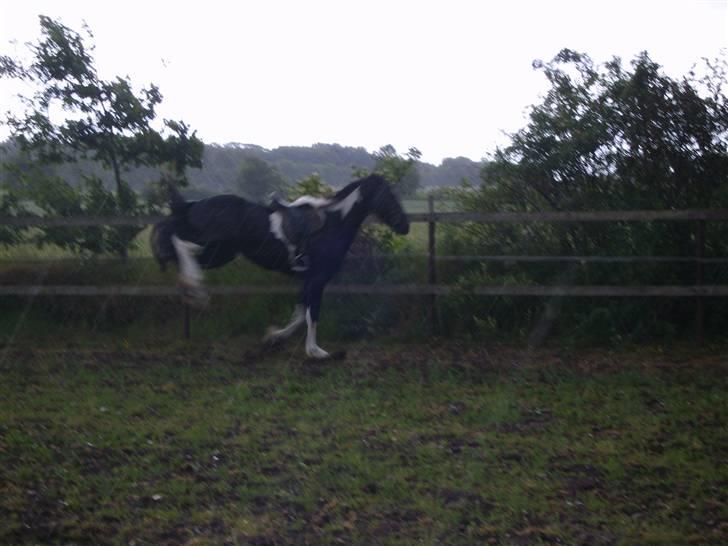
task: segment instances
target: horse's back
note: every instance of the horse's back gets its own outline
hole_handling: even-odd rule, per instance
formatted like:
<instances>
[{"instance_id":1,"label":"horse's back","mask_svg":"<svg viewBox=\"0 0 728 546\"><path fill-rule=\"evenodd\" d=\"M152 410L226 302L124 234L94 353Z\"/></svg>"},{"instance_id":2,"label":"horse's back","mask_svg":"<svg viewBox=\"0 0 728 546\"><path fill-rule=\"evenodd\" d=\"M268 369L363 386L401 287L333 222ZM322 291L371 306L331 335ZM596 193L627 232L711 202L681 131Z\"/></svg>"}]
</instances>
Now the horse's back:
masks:
<instances>
[{"instance_id":1,"label":"horse's back","mask_svg":"<svg viewBox=\"0 0 728 546\"><path fill-rule=\"evenodd\" d=\"M232 195L219 195L197 201L187 210L183 221L190 234L191 238L203 242L219 241L237 238L261 230L267 230L268 224L268 210L264 207L250 202L238 196Z\"/></svg>"},{"instance_id":2,"label":"horse's back","mask_svg":"<svg viewBox=\"0 0 728 546\"><path fill-rule=\"evenodd\" d=\"M290 269L286 247L271 233L270 209L235 195L218 195L192 203L182 216L177 218L178 236L201 246L202 250L197 258L203 268L210 269L222 266L231 261L238 254L242 254L254 262L263 267L289 273Z\"/></svg>"}]
</instances>

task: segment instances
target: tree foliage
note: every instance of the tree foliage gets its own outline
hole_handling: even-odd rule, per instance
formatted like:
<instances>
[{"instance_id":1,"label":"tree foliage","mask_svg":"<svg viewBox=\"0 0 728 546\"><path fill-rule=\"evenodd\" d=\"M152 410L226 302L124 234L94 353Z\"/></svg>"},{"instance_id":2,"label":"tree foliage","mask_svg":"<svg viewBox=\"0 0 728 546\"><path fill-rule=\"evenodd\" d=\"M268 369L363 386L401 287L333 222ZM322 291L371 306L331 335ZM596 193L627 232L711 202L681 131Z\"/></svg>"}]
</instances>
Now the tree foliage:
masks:
<instances>
[{"instance_id":1,"label":"tree foliage","mask_svg":"<svg viewBox=\"0 0 728 546\"><path fill-rule=\"evenodd\" d=\"M15 78L34 85L37 89L32 96L23 98L27 110L20 116L9 114L6 121L15 139L24 151L32 152L38 159L48 162L74 161L80 157L97 160L114 171L118 190L122 183L121 172L123 167L131 165L159 165L169 161L180 174L187 165L200 166L202 145L184 122L165 120L164 124L169 135L165 137L151 126L157 115L155 109L162 99L159 89L153 84L135 93L129 78L117 77L109 81L99 77L92 55L93 47L86 44L82 35L48 17L40 16L42 38L37 43L28 45L33 60L27 66L9 57L0 57L0 76Z\"/></svg>"},{"instance_id":2,"label":"tree foliage","mask_svg":"<svg viewBox=\"0 0 728 546\"><path fill-rule=\"evenodd\" d=\"M277 170L265 161L256 157L248 157L241 162L236 180L237 191L245 197L254 201L263 202L267 201L273 193L283 192L286 187L286 182Z\"/></svg>"},{"instance_id":3,"label":"tree foliage","mask_svg":"<svg viewBox=\"0 0 728 546\"><path fill-rule=\"evenodd\" d=\"M646 53L639 54L626 68L619 57L597 67L587 55L564 49L549 63L535 62L535 67L544 73L551 87L542 103L532 108L528 125L513 136L511 145L498 151L482 173L486 183L502 190L502 199L519 208L562 210L632 208L662 209L708 207L727 203L726 180L728 176L728 103L722 90L725 74L725 64L707 64L708 73L699 78L693 72L680 79L669 78Z\"/></svg>"},{"instance_id":4,"label":"tree foliage","mask_svg":"<svg viewBox=\"0 0 728 546\"><path fill-rule=\"evenodd\" d=\"M678 80L666 76L645 52L637 56L626 69L619 58L597 67L588 56L564 49L550 63L534 62L552 85L542 102L532 108L528 125L513 135L510 146L498 150L483 169L481 187L461 194L462 204L472 210L581 210L680 209L728 206L728 102L722 90L724 64L710 64L702 78L692 73ZM535 230L522 226L481 226L475 238L494 252L494 246L508 244L511 251L540 248L563 254L618 253L681 255L689 252L693 233L682 225L551 225Z\"/></svg>"},{"instance_id":5,"label":"tree foliage","mask_svg":"<svg viewBox=\"0 0 728 546\"><path fill-rule=\"evenodd\" d=\"M6 188L0 185L0 216L10 217L18 215L19 212L24 212L18 196L11 192ZM19 242L21 235L21 230L13 226L0 226L0 245L11 245Z\"/></svg>"},{"instance_id":6,"label":"tree foliage","mask_svg":"<svg viewBox=\"0 0 728 546\"><path fill-rule=\"evenodd\" d=\"M728 206L728 102L724 92L726 65L722 61L705 63L700 76L696 70L679 79L671 78L644 52L625 66L618 57L602 65L595 65L587 55L564 49L552 61L534 63L551 84L541 103L531 108L528 124L512 136L510 145L497 151L483 169L480 187L467 187L458 193L459 204L468 210L483 211L605 210L714 208ZM695 226L682 222L612 222L608 223L476 224L449 231L449 251L478 254L685 256L695 254ZM693 284L695 269L658 264L626 266L581 266L558 264L531 264L522 267L491 263L463 270L463 279L478 283L603 284ZM665 301L657 314L644 313L635 302L604 302L604 307L580 309L569 323L599 332L605 323L613 333L619 330L618 324L631 324L634 332L666 327L668 331L691 320L683 302ZM728 254L728 233L723 225L714 225L706 235L706 253L717 255ZM499 319L513 318L513 309L520 308L522 317L541 313L533 303L509 300Z\"/></svg>"},{"instance_id":7,"label":"tree foliage","mask_svg":"<svg viewBox=\"0 0 728 546\"><path fill-rule=\"evenodd\" d=\"M396 193L402 197L414 194L420 186L420 175L417 169L417 164L421 157L421 152L412 146L404 156L400 155L392 145L385 145L373 154L375 159L374 171L384 176L386 180L392 184ZM354 168L354 174L358 177L364 176L368 173L368 169Z\"/></svg>"},{"instance_id":8,"label":"tree foliage","mask_svg":"<svg viewBox=\"0 0 728 546\"><path fill-rule=\"evenodd\" d=\"M334 192L333 188L325 183L322 178L318 173L314 173L302 179L294 185L289 187L287 194L288 199L292 201L303 196L326 197L332 196Z\"/></svg>"},{"instance_id":9,"label":"tree foliage","mask_svg":"<svg viewBox=\"0 0 728 546\"><path fill-rule=\"evenodd\" d=\"M46 16L40 16L41 37L38 41L27 45L31 59L29 63L6 56L0 57L0 76L21 80L35 89L32 95L21 97L26 109L19 115L8 113L5 122L11 130L11 137L23 152L42 164L56 164L86 159L96 161L113 172L116 193L107 192L98 207L112 209L121 214L145 212L146 208L124 179L122 172L133 166L167 166L178 184L185 184L184 174L187 166L201 167L203 144L184 122L165 120L163 131L155 130L156 108L163 99L159 89L153 84L136 92L128 78L101 79L95 66L92 46L86 42L93 34L86 28L85 36ZM63 207L51 206L55 185L58 193L76 200L75 207L82 209L95 200L102 188L93 176L81 186L89 195L69 191L71 186L57 178L47 178L37 184L34 191L46 191L48 195L33 193L34 200L45 203L39 208L57 213ZM98 249L124 252L139 228L112 228L116 235L107 238L108 247ZM77 246L90 249L98 246L79 241Z\"/></svg>"}]
</instances>

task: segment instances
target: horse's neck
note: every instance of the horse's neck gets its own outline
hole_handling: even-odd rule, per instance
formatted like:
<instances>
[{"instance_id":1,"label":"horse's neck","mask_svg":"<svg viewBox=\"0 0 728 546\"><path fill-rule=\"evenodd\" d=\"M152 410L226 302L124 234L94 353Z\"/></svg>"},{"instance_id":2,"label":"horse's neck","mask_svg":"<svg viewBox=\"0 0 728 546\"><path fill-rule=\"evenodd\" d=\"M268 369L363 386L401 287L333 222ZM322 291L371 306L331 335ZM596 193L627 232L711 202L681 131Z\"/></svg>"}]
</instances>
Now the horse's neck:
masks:
<instances>
[{"instance_id":1,"label":"horse's neck","mask_svg":"<svg viewBox=\"0 0 728 546\"><path fill-rule=\"evenodd\" d=\"M370 212L368 208L363 200L360 200L353 203L347 213L342 217L342 226L346 232L350 234L352 240L366 219Z\"/></svg>"}]
</instances>

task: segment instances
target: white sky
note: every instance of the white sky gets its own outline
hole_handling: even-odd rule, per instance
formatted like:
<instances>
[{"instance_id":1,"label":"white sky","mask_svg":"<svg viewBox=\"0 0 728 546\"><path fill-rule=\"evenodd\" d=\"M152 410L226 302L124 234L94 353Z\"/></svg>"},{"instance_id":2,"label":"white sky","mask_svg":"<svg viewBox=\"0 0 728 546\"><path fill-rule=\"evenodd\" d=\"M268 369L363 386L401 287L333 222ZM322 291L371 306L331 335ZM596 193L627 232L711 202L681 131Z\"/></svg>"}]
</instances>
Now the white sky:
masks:
<instances>
[{"instance_id":1,"label":"white sky","mask_svg":"<svg viewBox=\"0 0 728 546\"><path fill-rule=\"evenodd\" d=\"M438 163L445 157L465 156L477 160L507 141L503 134L523 127L525 110L546 90L545 78L530 66L534 59L550 60L563 46L585 52L600 63L618 54L628 61L644 49L673 76L684 75L700 57L716 57L728 44L728 0L492 1L441 0L437 2L398 0L280 0L181 2L127 0L123 2L2 0L0 4L0 53L14 56L23 50L22 44L39 36L38 14L47 14L79 32L84 20L95 34L97 65L103 77L127 74L138 87L154 81L165 96L158 113L163 117L186 120L204 141L253 143L268 147L335 142L374 150L391 143L402 153L413 145L423 151L423 160ZM16 104L12 97L17 88L0 79L2 112ZM1 127L0 137L8 136L6 128Z\"/></svg>"}]
</instances>

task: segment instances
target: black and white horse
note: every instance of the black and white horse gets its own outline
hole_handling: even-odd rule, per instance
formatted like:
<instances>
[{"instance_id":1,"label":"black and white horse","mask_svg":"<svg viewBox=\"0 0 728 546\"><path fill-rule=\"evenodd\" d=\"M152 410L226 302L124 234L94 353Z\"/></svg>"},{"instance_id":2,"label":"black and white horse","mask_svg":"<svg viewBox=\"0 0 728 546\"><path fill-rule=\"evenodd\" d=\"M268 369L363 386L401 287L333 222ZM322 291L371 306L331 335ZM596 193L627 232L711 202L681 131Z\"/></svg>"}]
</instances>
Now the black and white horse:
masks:
<instances>
[{"instance_id":1,"label":"black and white horse","mask_svg":"<svg viewBox=\"0 0 728 546\"><path fill-rule=\"evenodd\" d=\"M306 355L313 358L326 358L330 355L317 345L316 332L324 287L340 269L361 225L370 214L374 214L397 234L408 234L409 221L399 202L382 176L373 174L348 185L329 198L303 197L288 205L278 203L268 206L256 204L234 195L221 195L188 203L174 190L172 197L172 215L154 226L152 234L152 249L162 268L170 261L177 261L180 284L199 299L205 297L202 281L202 269L216 268L228 263L240 254L266 269L279 271L301 279L303 285L301 301L296 307L288 325L283 328L269 328L264 340L270 344L288 339L305 322L308 328L305 346Z\"/></svg>"}]
</instances>

